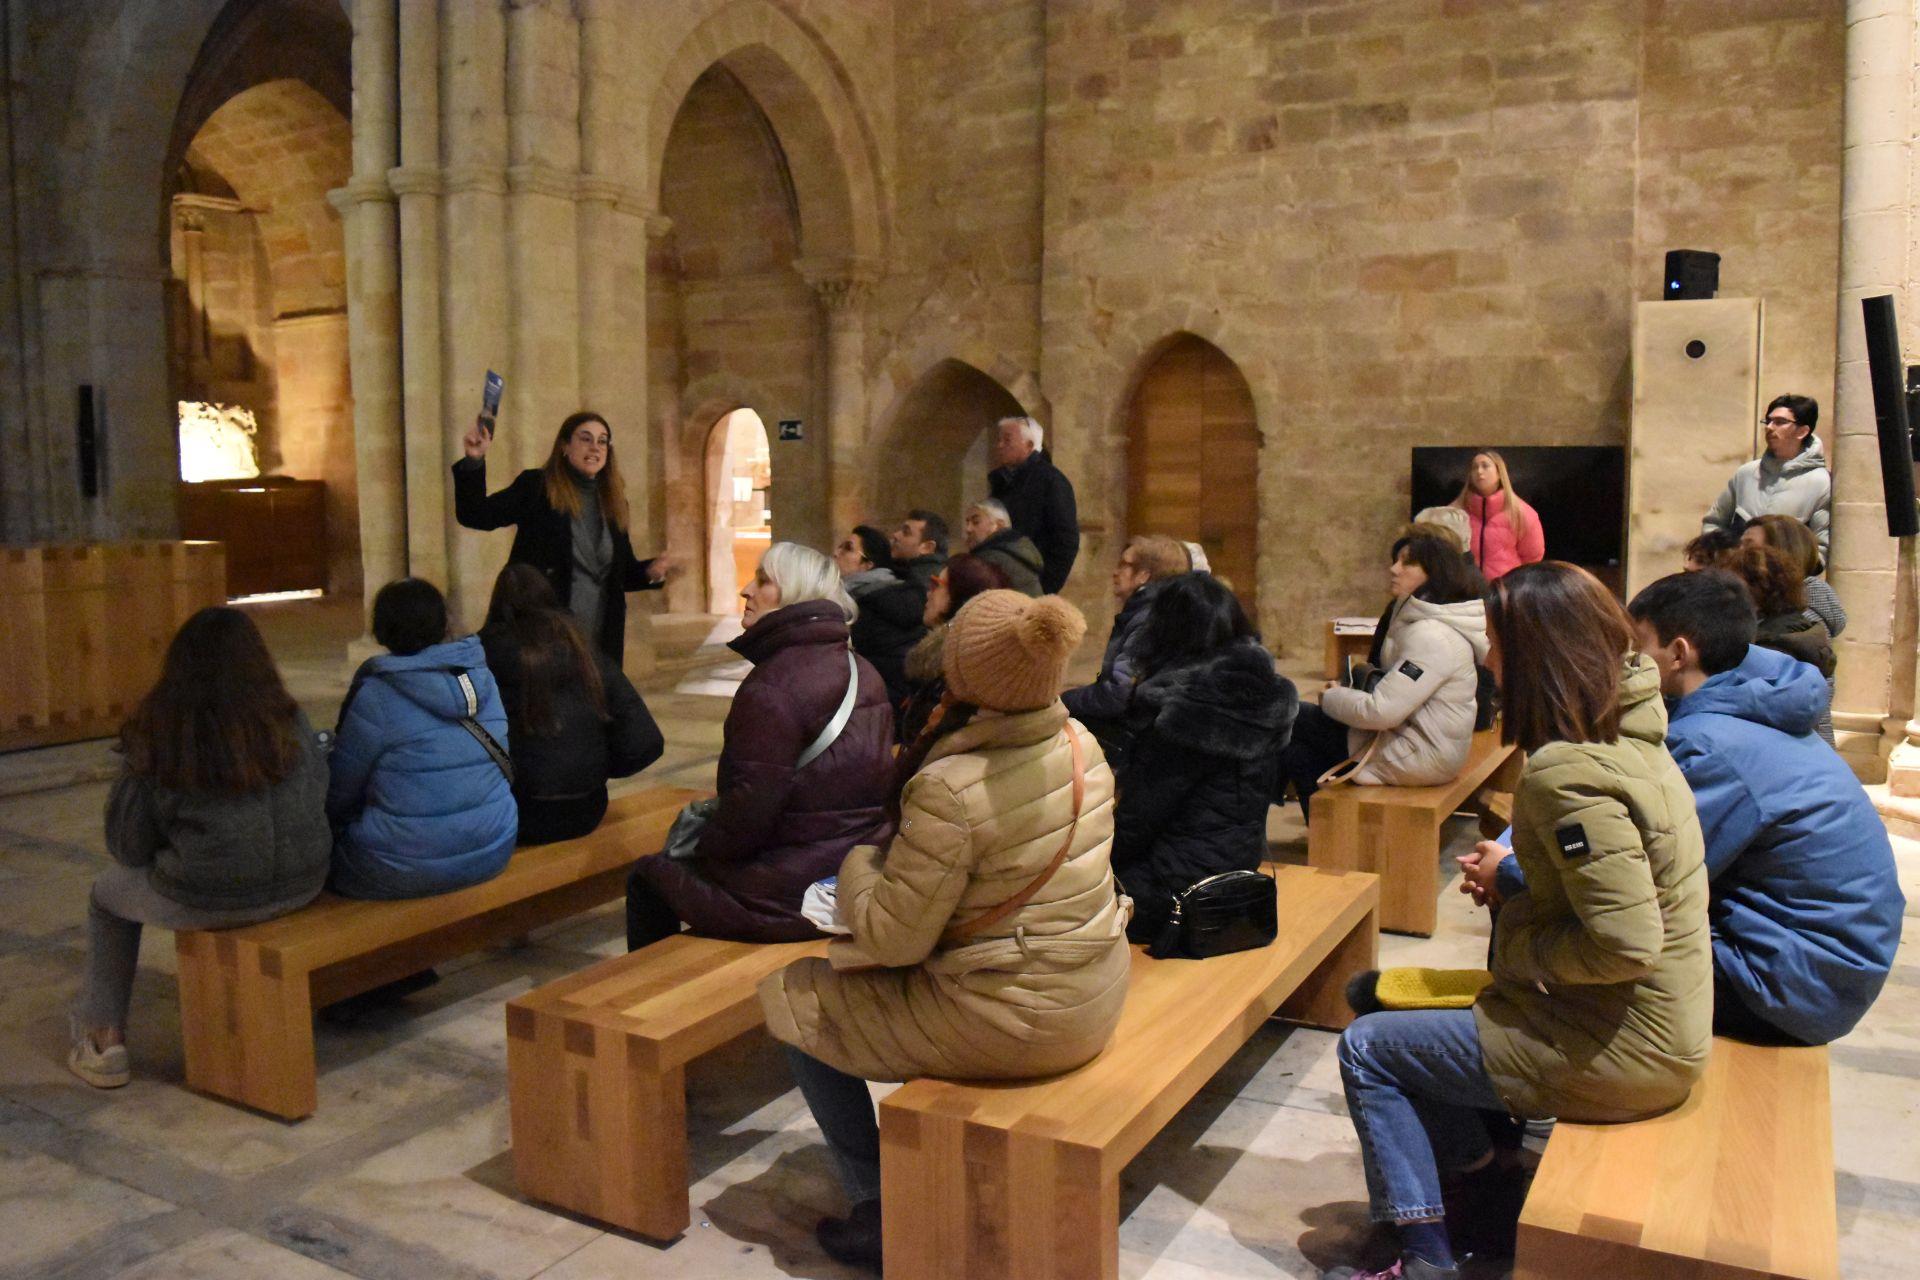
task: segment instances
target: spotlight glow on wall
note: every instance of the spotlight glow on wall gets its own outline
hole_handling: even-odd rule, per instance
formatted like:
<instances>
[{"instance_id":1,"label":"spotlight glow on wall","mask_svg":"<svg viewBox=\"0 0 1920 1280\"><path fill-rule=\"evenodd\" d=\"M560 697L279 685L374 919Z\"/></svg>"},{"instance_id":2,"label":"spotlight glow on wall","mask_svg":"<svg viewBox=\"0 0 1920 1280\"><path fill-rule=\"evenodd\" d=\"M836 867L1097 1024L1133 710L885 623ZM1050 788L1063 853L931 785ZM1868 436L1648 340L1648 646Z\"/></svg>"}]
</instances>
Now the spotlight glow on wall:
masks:
<instances>
[{"instance_id":1,"label":"spotlight glow on wall","mask_svg":"<svg viewBox=\"0 0 1920 1280\"><path fill-rule=\"evenodd\" d=\"M183 401L178 403L180 466L181 480L191 482L254 478L260 475L256 446L257 423L253 412L246 407Z\"/></svg>"}]
</instances>

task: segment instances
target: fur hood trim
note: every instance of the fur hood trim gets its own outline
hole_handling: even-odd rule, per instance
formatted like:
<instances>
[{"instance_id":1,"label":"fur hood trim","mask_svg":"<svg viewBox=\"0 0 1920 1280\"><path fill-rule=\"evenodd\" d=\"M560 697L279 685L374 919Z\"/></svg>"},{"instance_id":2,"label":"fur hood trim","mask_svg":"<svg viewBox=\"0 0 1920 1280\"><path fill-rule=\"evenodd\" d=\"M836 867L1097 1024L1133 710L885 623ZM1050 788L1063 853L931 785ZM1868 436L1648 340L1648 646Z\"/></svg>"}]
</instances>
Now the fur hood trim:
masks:
<instances>
[{"instance_id":1,"label":"fur hood trim","mask_svg":"<svg viewBox=\"0 0 1920 1280\"><path fill-rule=\"evenodd\" d=\"M1235 759L1252 759L1272 754L1274 736L1290 728L1298 707L1295 686L1275 671L1271 655L1251 641L1234 645L1211 657L1155 674L1137 687L1135 699L1152 713L1152 728L1174 743L1207 754Z\"/></svg>"}]
</instances>

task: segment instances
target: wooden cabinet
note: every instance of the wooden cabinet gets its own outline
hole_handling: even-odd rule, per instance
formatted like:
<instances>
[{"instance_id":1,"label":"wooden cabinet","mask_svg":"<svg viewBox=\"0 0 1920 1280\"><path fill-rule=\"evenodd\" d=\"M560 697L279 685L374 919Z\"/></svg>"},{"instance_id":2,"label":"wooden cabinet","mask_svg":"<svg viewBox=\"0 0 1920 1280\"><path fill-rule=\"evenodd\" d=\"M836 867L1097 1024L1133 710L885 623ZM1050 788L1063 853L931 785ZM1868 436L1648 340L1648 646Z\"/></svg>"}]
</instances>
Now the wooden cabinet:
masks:
<instances>
[{"instance_id":1,"label":"wooden cabinet","mask_svg":"<svg viewBox=\"0 0 1920 1280\"><path fill-rule=\"evenodd\" d=\"M181 484L179 507L182 537L222 542L226 547L227 596L231 598L271 592L323 589L327 586L327 546L324 508L325 484L319 481L270 476L249 480Z\"/></svg>"},{"instance_id":2,"label":"wooden cabinet","mask_svg":"<svg viewBox=\"0 0 1920 1280\"><path fill-rule=\"evenodd\" d=\"M135 542L0 547L0 677L0 751L111 735L158 678L167 647L179 625L199 609L226 600L224 556L220 544L204 542L139 541Z\"/></svg>"}]
</instances>

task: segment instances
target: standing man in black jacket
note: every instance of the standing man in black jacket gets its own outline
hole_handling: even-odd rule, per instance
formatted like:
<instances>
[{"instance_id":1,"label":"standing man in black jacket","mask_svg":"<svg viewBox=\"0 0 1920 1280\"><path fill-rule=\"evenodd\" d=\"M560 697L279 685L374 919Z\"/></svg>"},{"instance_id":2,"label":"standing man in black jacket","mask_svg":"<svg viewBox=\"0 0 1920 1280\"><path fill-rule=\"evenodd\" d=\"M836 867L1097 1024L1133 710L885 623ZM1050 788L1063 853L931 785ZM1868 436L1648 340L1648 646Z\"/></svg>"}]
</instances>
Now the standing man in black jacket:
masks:
<instances>
[{"instance_id":1,"label":"standing man in black jacket","mask_svg":"<svg viewBox=\"0 0 1920 1280\"><path fill-rule=\"evenodd\" d=\"M997 422L991 456L996 467L989 476L991 495L1007 508L1014 529L1032 540L1042 554L1041 587L1048 594L1057 593L1065 583L1079 551L1079 529L1073 484L1055 466L1043 447L1043 427L1030 417L1008 417Z\"/></svg>"}]
</instances>

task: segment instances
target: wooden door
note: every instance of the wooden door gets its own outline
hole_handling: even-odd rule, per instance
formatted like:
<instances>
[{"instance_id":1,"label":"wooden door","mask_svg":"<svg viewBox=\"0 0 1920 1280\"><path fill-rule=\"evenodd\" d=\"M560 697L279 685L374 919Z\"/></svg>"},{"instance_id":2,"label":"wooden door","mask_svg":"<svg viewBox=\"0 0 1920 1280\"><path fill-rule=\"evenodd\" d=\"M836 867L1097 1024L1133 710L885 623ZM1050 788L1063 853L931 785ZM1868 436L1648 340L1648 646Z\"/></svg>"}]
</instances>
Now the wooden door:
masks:
<instances>
[{"instance_id":1,"label":"wooden door","mask_svg":"<svg viewBox=\"0 0 1920 1280\"><path fill-rule=\"evenodd\" d=\"M1260 442L1250 389L1234 363L1214 345L1192 335L1181 335L1159 356L1145 374L1132 400L1129 425L1129 534L1155 533L1201 544L1216 575L1228 580L1250 613L1254 613L1257 579L1257 473Z\"/></svg>"}]
</instances>

